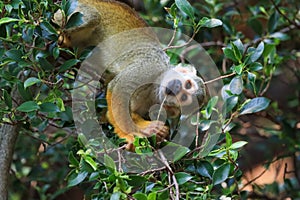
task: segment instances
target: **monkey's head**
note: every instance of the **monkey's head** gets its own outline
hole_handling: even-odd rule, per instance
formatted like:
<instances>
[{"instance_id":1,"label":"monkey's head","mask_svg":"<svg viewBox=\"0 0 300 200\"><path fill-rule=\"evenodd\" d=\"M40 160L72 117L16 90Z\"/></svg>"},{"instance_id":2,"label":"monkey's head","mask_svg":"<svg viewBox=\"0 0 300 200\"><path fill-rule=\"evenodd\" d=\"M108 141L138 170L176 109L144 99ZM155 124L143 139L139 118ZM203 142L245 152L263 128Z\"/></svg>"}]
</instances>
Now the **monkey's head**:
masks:
<instances>
[{"instance_id":1,"label":"monkey's head","mask_svg":"<svg viewBox=\"0 0 300 200\"><path fill-rule=\"evenodd\" d=\"M159 90L158 95L160 103L163 103L164 107L168 113L169 117L176 117L182 114L191 114L196 111L204 104L207 94L206 88L202 79L197 75L196 70L193 66L189 65L185 66L179 65L174 68L166 72L163 76Z\"/></svg>"}]
</instances>

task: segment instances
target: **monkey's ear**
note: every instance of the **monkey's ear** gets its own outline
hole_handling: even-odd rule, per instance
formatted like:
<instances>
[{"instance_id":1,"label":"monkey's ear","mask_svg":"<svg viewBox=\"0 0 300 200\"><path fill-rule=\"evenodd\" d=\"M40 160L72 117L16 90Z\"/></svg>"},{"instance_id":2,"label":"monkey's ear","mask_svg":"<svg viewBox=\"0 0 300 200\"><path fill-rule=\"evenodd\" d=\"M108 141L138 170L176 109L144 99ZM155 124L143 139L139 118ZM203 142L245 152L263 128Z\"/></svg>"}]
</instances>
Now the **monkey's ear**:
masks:
<instances>
[{"instance_id":1,"label":"monkey's ear","mask_svg":"<svg viewBox=\"0 0 300 200\"><path fill-rule=\"evenodd\" d=\"M187 64L183 65L181 62L180 64L176 65L174 69L175 71L185 74L189 74L196 75L197 73L197 72L194 66L192 65Z\"/></svg>"}]
</instances>

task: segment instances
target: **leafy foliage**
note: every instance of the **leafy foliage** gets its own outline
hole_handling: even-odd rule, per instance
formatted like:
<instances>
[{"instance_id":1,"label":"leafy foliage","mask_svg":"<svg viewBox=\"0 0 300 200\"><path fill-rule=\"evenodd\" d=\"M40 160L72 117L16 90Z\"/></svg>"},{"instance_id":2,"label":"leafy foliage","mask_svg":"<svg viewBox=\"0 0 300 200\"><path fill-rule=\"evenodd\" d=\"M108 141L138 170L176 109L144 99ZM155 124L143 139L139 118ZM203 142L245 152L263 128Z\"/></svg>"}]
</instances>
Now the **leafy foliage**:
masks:
<instances>
[{"instance_id":1,"label":"leafy foliage","mask_svg":"<svg viewBox=\"0 0 300 200\"><path fill-rule=\"evenodd\" d=\"M243 173L240 167L243 163L240 153L251 140L251 135L242 135L244 117L252 116L271 123L271 128L266 125L254 128L260 133L264 132L269 141L280 141L280 145L288 146L279 154L268 158L267 169L274 160L289 156L294 158L296 170L299 163L299 116L293 112L299 109L299 67L290 67L299 64L298 40L299 14L296 6L300 4L296 1L258 1L245 9L242 4L233 5L231 1L218 1L206 0L200 4L195 1L180 0L170 1L144 1L145 11L142 16L152 25L157 25L173 28L176 34L186 33L201 44L215 61L222 75L215 78L224 82L220 97L212 96L207 103L199 112L199 117L192 118L191 123L197 127L197 132L205 134L209 130L216 127L215 131L221 135L217 138L207 138L207 142L201 146L201 142L196 140L192 148L181 147L168 141L167 143L176 149L174 159L170 162L164 162L163 155L159 157L164 165L160 168L145 171L135 174L128 173L108 154L99 149L99 141L87 138L82 134L74 136L74 123L71 106L71 89L75 87L74 78L78 67L88 54L89 50L79 52L75 49L62 48L58 44L59 35L65 28L76 27L82 23L82 13L73 13L77 2L64 0L60 3L45 0L0 2L0 86L1 90L0 107L1 124L22 125L12 165L13 176L11 180L10 198L14 200L23 199L54 199L69 190L80 187L87 199L223 199L227 197L233 199L286 197L299 198L299 181L296 176L292 178L285 178L282 187L277 183L253 188L251 192L244 190L242 183ZM132 165L138 165L150 155L154 155L152 144L155 138L137 138L135 142L136 153L145 156ZM286 74L286 67L293 72L293 88L292 92L277 91L276 78ZM181 47L188 46L189 42L176 41L176 36L165 49L174 64L181 60L172 50L179 51ZM99 113L104 112L106 105L103 98L99 97L96 102ZM61 24L54 23L53 16L58 9L63 17ZM21 105L14 105L14 88L22 99ZM266 154L270 151L267 145L254 144ZM216 144L204 157L203 150L214 141ZM121 146L124 142L111 135L110 140ZM112 131L110 126L103 126L109 137ZM283 101L277 95L281 92L289 99ZM103 163L97 159L97 154L104 154ZM189 48L188 54L194 54L197 49ZM217 108L223 100L224 104L221 111ZM89 101L82 106L94 106ZM216 80L205 80L208 85ZM247 123L255 126L254 120ZM247 24L246 30L241 24ZM274 83L276 89L271 90Z\"/></svg>"}]
</instances>

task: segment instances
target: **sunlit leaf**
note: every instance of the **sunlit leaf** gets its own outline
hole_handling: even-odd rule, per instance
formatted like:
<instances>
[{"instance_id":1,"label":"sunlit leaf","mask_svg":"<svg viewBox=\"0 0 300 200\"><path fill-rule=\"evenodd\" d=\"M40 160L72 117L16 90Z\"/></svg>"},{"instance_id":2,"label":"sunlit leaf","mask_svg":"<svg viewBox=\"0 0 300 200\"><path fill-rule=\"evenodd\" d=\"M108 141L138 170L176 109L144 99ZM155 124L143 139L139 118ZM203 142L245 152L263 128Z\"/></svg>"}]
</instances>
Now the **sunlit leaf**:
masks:
<instances>
[{"instance_id":1,"label":"sunlit leaf","mask_svg":"<svg viewBox=\"0 0 300 200\"><path fill-rule=\"evenodd\" d=\"M230 149L239 149L246 145L248 142L244 141L240 141L233 143L230 147Z\"/></svg>"},{"instance_id":2,"label":"sunlit leaf","mask_svg":"<svg viewBox=\"0 0 300 200\"><path fill-rule=\"evenodd\" d=\"M234 77L231 81L229 86L231 93L238 95L242 93L243 89L243 81L241 76L238 76Z\"/></svg>"},{"instance_id":3,"label":"sunlit leaf","mask_svg":"<svg viewBox=\"0 0 300 200\"><path fill-rule=\"evenodd\" d=\"M27 79L24 83L24 88L27 89L25 88L29 87L33 85L41 82L41 80L35 77L31 77Z\"/></svg>"},{"instance_id":4,"label":"sunlit leaf","mask_svg":"<svg viewBox=\"0 0 300 200\"><path fill-rule=\"evenodd\" d=\"M176 5L179 9L181 11L191 18L192 19L194 19L195 15L194 17L194 10L190 3L186 0L175 0L175 3Z\"/></svg>"},{"instance_id":5,"label":"sunlit leaf","mask_svg":"<svg viewBox=\"0 0 300 200\"><path fill-rule=\"evenodd\" d=\"M251 54L250 59L253 63L254 62L257 61L262 54L264 50L264 42L260 42L259 44L253 53Z\"/></svg>"},{"instance_id":6,"label":"sunlit leaf","mask_svg":"<svg viewBox=\"0 0 300 200\"><path fill-rule=\"evenodd\" d=\"M17 19L8 17L4 17L0 19L0 25L12 22L20 21L20 19Z\"/></svg>"},{"instance_id":7,"label":"sunlit leaf","mask_svg":"<svg viewBox=\"0 0 300 200\"><path fill-rule=\"evenodd\" d=\"M206 20L203 20L199 21L198 26L202 27L213 28L219 26L221 26L223 24L221 20L213 18L212 19L204 18Z\"/></svg>"},{"instance_id":8,"label":"sunlit leaf","mask_svg":"<svg viewBox=\"0 0 300 200\"><path fill-rule=\"evenodd\" d=\"M270 100L264 97L257 97L253 99L252 99L248 102L241 108L240 115L253 113L261 111L265 109L269 106Z\"/></svg>"}]
</instances>

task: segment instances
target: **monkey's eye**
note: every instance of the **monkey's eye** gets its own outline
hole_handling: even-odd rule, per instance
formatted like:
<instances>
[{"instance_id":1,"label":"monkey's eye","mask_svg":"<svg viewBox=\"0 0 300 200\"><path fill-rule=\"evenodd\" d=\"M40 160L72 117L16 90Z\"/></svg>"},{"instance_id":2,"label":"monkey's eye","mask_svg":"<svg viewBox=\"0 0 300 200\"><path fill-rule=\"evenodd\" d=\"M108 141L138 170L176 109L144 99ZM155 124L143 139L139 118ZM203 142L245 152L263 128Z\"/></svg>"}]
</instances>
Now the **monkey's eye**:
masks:
<instances>
[{"instance_id":1,"label":"monkey's eye","mask_svg":"<svg viewBox=\"0 0 300 200\"><path fill-rule=\"evenodd\" d=\"M191 89L192 87L192 85L191 80L187 80L185 84L185 88L187 89Z\"/></svg>"},{"instance_id":2,"label":"monkey's eye","mask_svg":"<svg viewBox=\"0 0 300 200\"><path fill-rule=\"evenodd\" d=\"M187 100L188 98L189 97L185 94L184 93L181 97L181 101L183 102Z\"/></svg>"}]
</instances>

